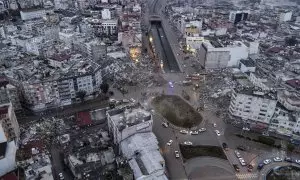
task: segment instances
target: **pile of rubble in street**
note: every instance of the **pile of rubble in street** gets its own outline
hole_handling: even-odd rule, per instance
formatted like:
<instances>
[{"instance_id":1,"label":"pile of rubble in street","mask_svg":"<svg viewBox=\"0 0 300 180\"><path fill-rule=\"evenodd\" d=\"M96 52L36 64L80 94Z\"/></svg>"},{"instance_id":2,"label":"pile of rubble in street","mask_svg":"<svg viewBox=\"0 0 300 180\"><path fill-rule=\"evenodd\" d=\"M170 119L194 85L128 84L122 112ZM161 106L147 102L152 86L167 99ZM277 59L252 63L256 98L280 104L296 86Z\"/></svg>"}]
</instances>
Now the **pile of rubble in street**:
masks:
<instances>
[{"instance_id":1,"label":"pile of rubble in street","mask_svg":"<svg viewBox=\"0 0 300 180\"><path fill-rule=\"evenodd\" d=\"M166 81L160 76L156 75L153 71L153 65L149 57L145 56L140 58L139 62L136 63L128 59L114 59L113 63L109 64L104 68L104 73L103 71L104 77L102 77L106 80L112 81L115 86L122 86L126 85L133 86L141 86L148 87L154 85L159 86L166 83Z\"/></svg>"},{"instance_id":2,"label":"pile of rubble in street","mask_svg":"<svg viewBox=\"0 0 300 180\"><path fill-rule=\"evenodd\" d=\"M210 70L206 76L206 80L202 86L200 85L199 91L203 92L202 93L202 94L199 98L200 104L202 104L204 109L207 109L215 111L222 111L226 112L228 110L223 107L228 107L230 100L230 96L232 88L236 87L236 82L231 79L231 73L229 70L225 69L221 71L218 71Z\"/></svg>"}]
</instances>

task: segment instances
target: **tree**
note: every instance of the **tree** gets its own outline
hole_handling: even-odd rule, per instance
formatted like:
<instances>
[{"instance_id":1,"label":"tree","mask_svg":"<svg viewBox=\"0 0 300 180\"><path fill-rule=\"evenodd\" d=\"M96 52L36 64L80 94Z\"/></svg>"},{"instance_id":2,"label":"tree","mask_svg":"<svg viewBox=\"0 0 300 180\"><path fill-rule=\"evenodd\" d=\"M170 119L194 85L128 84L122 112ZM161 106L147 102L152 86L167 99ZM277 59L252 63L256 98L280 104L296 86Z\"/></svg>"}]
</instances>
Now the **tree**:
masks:
<instances>
[{"instance_id":1,"label":"tree","mask_svg":"<svg viewBox=\"0 0 300 180\"><path fill-rule=\"evenodd\" d=\"M84 98L86 95L86 91L80 90L81 91L77 92L77 97L80 98L81 102L83 102Z\"/></svg>"},{"instance_id":2,"label":"tree","mask_svg":"<svg viewBox=\"0 0 300 180\"><path fill-rule=\"evenodd\" d=\"M107 93L109 89L109 85L105 82L103 82L100 86L101 91L105 94Z\"/></svg>"},{"instance_id":3,"label":"tree","mask_svg":"<svg viewBox=\"0 0 300 180\"><path fill-rule=\"evenodd\" d=\"M287 143L287 147L288 151L292 152L295 148L295 146L294 145L289 143L288 145Z\"/></svg>"}]
</instances>

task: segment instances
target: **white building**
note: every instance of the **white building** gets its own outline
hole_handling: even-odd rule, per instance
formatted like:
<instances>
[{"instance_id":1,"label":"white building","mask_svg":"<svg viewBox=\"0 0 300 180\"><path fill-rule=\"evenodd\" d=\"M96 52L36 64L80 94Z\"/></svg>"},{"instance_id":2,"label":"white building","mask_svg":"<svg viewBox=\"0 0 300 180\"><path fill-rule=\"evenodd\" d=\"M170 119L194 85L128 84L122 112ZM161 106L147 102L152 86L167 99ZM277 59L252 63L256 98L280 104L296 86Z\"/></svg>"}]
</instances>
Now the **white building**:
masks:
<instances>
[{"instance_id":1,"label":"white building","mask_svg":"<svg viewBox=\"0 0 300 180\"><path fill-rule=\"evenodd\" d=\"M279 22L284 22L291 21L292 16L292 12L291 11L289 12L281 12L279 15Z\"/></svg>"},{"instance_id":2,"label":"white building","mask_svg":"<svg viewBox=\"0 0 300 180\"><path fill-rule=\"evenodd\" d=\"M97 41L98 40L95 40L91 41L87 43L86 42L87 50L87 54L90 60L92 60L97 61L106 56L107 50L105 43Z\"/></svg>"},{"instance_id":3,"label":"white building","mask_svg":"<svg viewBox=\"0 0 300 180\"><path fill-rule=\"evenodd\" d=\"M102 21L102 32L109 35L110 33L110 35L115 34L117 33L118 21L117 19L109 19L111 20L106 20Z\"/></svg>"},{"instance_id":4,"label":"white building","mask_svg":"<svg viewBox=\"0 0 300 180\"><path fill-rule=\"evenodd\" d=\"M285 90L286 91L279 91L277 92L277 96L278 102L282 104L285 108L291 111L293 111L300 112L300 95L298 93L294 92L290 92Z\"/></svg>"},{"instance_id":5,"label":"white building","mask_svg":"<svg viewBox=\"0 0 300 180\"><path fill-rule=\"evenodd\" d=\"M69 2L68 4L69 0L54 0L54 8L58 10L64 10L68 8L69 6Z\"/></svg>"},{"instance_id":6,"label":"white building","mask_svg":"<svg viewBox=\"0 0 300 180\"><path fill-rule=\"evenodd\" d=\"M108 20L111 19L111 13L109 9L104 9L101 11L102 19Z\"/></svg>"},{"instance_id":7,"label":"white building","mask_svg":"<svg viewBox=\"0 0 300 180\"><path fill-rule=\"evenodd\" d=\"M279 107L276 107L275 112L270 122L269 131L275 132L278 134L289 136L292 136L293 132L299 132L300 128L300 125L296 123L298 122L297 121L296 117L292 116L288 111L283 108ZM300 121L299 122L300 124Z\"/></svg>"},{"instance_id":8,"label":"white building","mask_svg":"<svg viewBox=\"0 0 300 180\"><path fill-rule=\"evenodd\" d=\"M38 18L42 18L46 16L46 12L45 9L30 9L26 10L22 10L20 11L21 19L25 21L28 20L36 19Z\"/></svg>"},{"instance_id":9,"label":"white building","mask_svg":"<svg viewBox=\"0 0 300 180\"><path fill-rule=\"evenodd\" d=\"M187 36L186 39L187 50L193 53L196 53L196 51L198 48L199 50L201 46L204 41L204 37L195 37Z\"/></svg>"},{"instance_id":10,"label":"white building","mask_svg":"<svg viewBox=\"0 0 300 180\"><path fill-rule=\"evenodd\" d=\"M183 33L185 37L188 36L199 36L200 32L201 34L202 26L202 22L203 24L202 20L193 20L183 19L181 23L181 29L182 35Z\"/></svg>"},{"instance_id":11,"label":"white building","mask_svg":"<svg viewBox=\"0 0 300 180\"><path fill-rule=\"evenodd\" d=\"M232 43L228 45L224 45L220 42L216 41L205 41L200 48L201 49L197 52L200 63L203 67L207 69L220 68L233 67L237 67L240 60L243 59L247 59L248 57L248 47L243 43L239 41L232 42Z\"/></svg>"},{"instance_id":12,"label":"white building","mask_svg":"<svg viewBox=\"0 0 300 180\"><path fill-rule=\"evenodd\" d=\"M242 73L243 71L243 73L250 72L255 72L256 68L255 63L252 59L247 59L249 60L240 60L239 67Z\"/></svg>"},{"instance_id":13,"label":"white building","mask_svg":"<svg viewBox=\"0 0 300 180\"><path fill-rule=\"evenodd\" d=\"M130 105L118 108L106 112L107 116L109 131L113 136L115 145L120 143L120 142L134 134L145 132L152 132L152 127L153 123L152 116L149 112L141 108L139 104L133 104L135 105Z\"/></svg>"},{"instance_id":14,"label":"white building","mask_svg":"<svg viewBox=\"0 0 300 180\"><path fill-rule=\"evenodd\" d=\"M229 110L229 112L232 116L241 118L245 121L251 121L256 123L269 124L272 117L275 111L277 101L266 96L261 93L253 91L252 89L246 90L247 89L239 91L235 90L234 90L232 94Z\"/></svg>"},{"instance_id":15,"label":"white building","mask_svg":"<svg viewBox=\"0 0 300 180\"><path fill-rule=\"evenodd\" d=\"M152 179L159 180L166 180L168 179L165 174L165 162L159 150L158 142L155 136L152 132L141 133L135 134L123 140L120 144L121 151L124 157L127 158L129 164L134 174L134 178L137 180L148 180Z\"/></svg>"},{"instance_id":16,"label":"white building","mask_svg":"<svg viewBox=\"0 0 300 180\"><path fill-rule=\"evenodd\" d=\"M259 88L263 91L268 91L272 90L272 89L274 85L274 83L268 79L268 77L261 76L257 73L250 73L249 79L254 85L255 86Z\"/></svg>"},{"instance_id":17,"label":"white building","mask_svg":"<svg viewBox=\"0 0 300 180\"><path fill-rule=\"evenodd\" d=\"M16 155L17 147L15 141L8 141L4 130L1 123L0 124L0 176L2 176L16 169L17 168L16 163Z\"/></svg>"},{"instance_id":18,"label":"white building","mask_svg":"<svg viewBox=\"0 0 300 180\"><path fill-rule=\"evenodd\" d=\"M0 105L0 124L1 124L6 135L7 140L8 142L13 141L18 142L20 135L20 131L19 126L15 113L14 109L12 105L9 101L9 98L7 97L1 97L1 99L7 98L6 102L2 101ZM1 96L9 96L6 94L1 94Z\"/></svg>"},{"instance_id":19,"label":"white building","mask_svg":"<svg viewBox=\"0 0 300 180\"><path fill-rule=\"evenodd\" d=\"M25 176L25 180L37 179L44 180L54 180L54 178L52 174L52 167L50 158L47 154L43 153L39 154L32 153L34 156L29 159L19 162L19 166L23 168L24 170Z\"/></svg>"},{"instance_id":20,"label":"white building","mask_svg":"<svg viewBox=\"0 0 300 180\"><path fill-rule=\"evenodd\" d=\"M75 36L73 31L70 29L64 29L60 32L59 33L59 40L65 43L67 45L65 46L71 47L72 45L73 37Z\"/></svg>"}]
</instances>

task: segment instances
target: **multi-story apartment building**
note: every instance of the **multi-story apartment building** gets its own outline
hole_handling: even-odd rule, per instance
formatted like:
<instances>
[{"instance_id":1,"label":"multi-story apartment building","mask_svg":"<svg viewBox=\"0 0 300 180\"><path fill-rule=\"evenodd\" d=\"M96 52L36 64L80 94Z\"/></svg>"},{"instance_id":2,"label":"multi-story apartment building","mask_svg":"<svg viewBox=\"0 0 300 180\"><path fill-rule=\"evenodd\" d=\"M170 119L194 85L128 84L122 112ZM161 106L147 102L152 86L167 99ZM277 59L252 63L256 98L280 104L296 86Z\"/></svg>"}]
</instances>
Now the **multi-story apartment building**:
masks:
<instances>
[{"instance_id":1,"label":"multi-story apartment building","mask_svg":"<svg viewBox=\"0 0 300 180\"><path fill-rule=\"evenodd\" d=\"M13 141L18 142L20 134L19 125L15 114L14 109L10 101L9 100L8 94L3 91L1 91L0 96L0 123L2 126L8 142Z\"/></svg>"},{"instance_id":2,"label":"multi-story apartment building","mask_svg":"<svg viewBox=\"0 0 300 180\"><path fill-rule=\"evenodd\" d=\"M276 100L271 98L272 97L267 96L260 92L256 92L251 89L244 89L240 90L234 89L233 91L229 108L229 112L231 116L238 117L247 122L251 122L253 125L257 124L265 127L269 127L268 126L273 115L274 114L277 102Z\"/></svg>"},{"instance_id":3,"label":"multi-story apartment building","mask_svg":"<svg viewBox=\"0 0 300 180\"><path fill-rule=\"evenodd\" d=\"M139 104L133 104L135 105L131 105L122 107L120 107L106 112L107 116L109 131L113 136L113 140L115 144L118 144L125 139L134 134L144 132L151 132L152 130L152 123L153 125L152 115L148 112L141 108Z\"/></svg>"}]
</instances>

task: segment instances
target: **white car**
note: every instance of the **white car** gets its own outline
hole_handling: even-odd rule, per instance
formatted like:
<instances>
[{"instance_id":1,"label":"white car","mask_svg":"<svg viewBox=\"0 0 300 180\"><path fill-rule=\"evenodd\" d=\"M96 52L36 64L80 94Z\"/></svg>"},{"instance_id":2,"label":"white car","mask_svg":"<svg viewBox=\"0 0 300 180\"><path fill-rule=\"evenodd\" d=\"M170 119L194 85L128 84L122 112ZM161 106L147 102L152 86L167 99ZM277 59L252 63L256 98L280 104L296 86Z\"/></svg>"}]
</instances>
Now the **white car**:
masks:
<instances>
[{"instance_id":1,"label":"white car","mask_svg":"<svg viewBox=\"0 0 300 180\"><path fill-rule=\"evenodd\" d=\"M180 157L179 152L180 151L175 151L175 157L178 158Z\"/></svg>"},{"instance_id":2,"label":"white car","mask_svg":"<svg viewBox=\"0 0 300 180\"><path fill-rule=\"evenodd\" d=\"M194 135L198 135L200 133L197 131L190 131L190 134Z\"/></svg>"},{"instance_id":3,"label":"white car","mask_svg":"<svg viewBox=\"0 0 300 180\"><path fill-rule=\"evenodd\" d=\"M236 150L234 151L235 155L239 158L241 158L241 154Z\"/></svg>"},{"instance_id":4,"label":"white car","mask_svg":"<svg viewBox=\"0 0 300 180\"><path fill-rule=\"evenodd\" d=\"M218 137L219 136L221 135L219 131L220 130L215 130L215 131Z\"/></svg>"},{"instance_id":5,"label":"white car","mask_svg":"<svg viewBox=\"0 0 300 180\"><path fill-rule=\"evenodd\" d=\"M282 162L283 161L282 158L278 157L274 157L276 158L273 158L274 162Z\"/></svg>"},{"instance_id":6,"label":"white car","mask_svg":"<svg viewBox=\"0 0 300 180\"><path fill-rule=\"evenodd\" d=\"M60 180L64 180L64 178L63 173L59 173L59 178Z\"/></svg>"},{"instance_id":7,"label":"white car","mask_svg":"<svg viewBox=\"0 0 300 180\"><path fill-rule=\"evenodd\" d=\"M168 140L170 141L166 144L169 146L171 146L171 145L173 141L174 140Z\"/></svg>"},{"instance_id":8,"label":"white car","mask_svg":"<svg viewBox=\"0 0 300 180\"><path fill-rule=\"evenodd\" d=\"M205 132L206 130L206 128L201 128L200 127L199 132Z\"/></svg>"},{"instance_id":9,"label":"white car","mask_svg":"<svg viewBox=\"0 0 300 180\"><path fill-rule=\"evenodd\" d=\"M266 165L271 163L272 162L271 159L267 159L262 162Z\"/></svg>"},{"instance_id":10,"label":"white car","mask_svg":"<svg viewBox=\"0 0 300 180\"><path fill-rule=\"evenodd\" d=\"M174 86L172 82L170 82L168 83L171 88L174 88Z\"/></svg>"},{"instance_id":11,"label":"white car","mask_svg":"<svg viewBox=\"0 0 300 180\"><path fill-rule=\"evenodd\" d=\"M162 126L166 128L168 127L168 123L164 122L163 124L162 122Z\"/></svg>"},{"instance_id":12,"label":"white car","mask_svg":"<svg viewBox=\"0 0 300 180\"><path fill-rule=\"evenodd\" d=\"M213 127L216 128L217 127L216 123L213 123Z\"/></svg>"},{"instance_id":13,"label":"white car","mask_svg":"<svg viewBox=\"0 0 300 180\"><path fill-rule=\"evenodd\" d=\"M182 144L187 145L192 145L193 143L189 141L186 141Z\"/></svg>"},{"instance_id":14,"label":"white car","mask_svg":"<svg viewBox=\"0 0 300 180\"><path fill-rule=\"evenodd\" d=\"M242 166L246 166L246 163L244 159L243 158L239 158L239 160Z\"/></svg>"},{"instance_id":15,"label":"white car","mask_svg":"<svg viewBox=\"0 0 300 180\"><path fill-rule=\"evenodd\" d=\"M300 160L298 159L294 161L296 162L294 163L300 164Z\"/></svg>"},{"instance_id":16,"label":"white car","mask_svg":"<svg viewBox=\"0 0 300 180\"><path fill-rule=\"evenodd\" d=\"M188 134L188 131L186 130L180 130L180 133L184 134Z\"/></svg>"}]
</instances>

